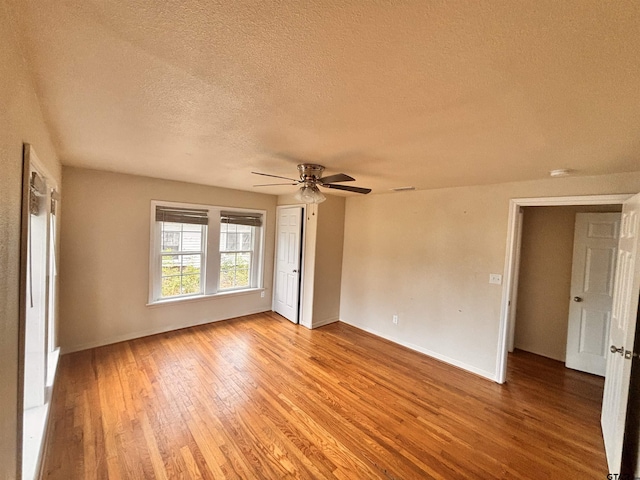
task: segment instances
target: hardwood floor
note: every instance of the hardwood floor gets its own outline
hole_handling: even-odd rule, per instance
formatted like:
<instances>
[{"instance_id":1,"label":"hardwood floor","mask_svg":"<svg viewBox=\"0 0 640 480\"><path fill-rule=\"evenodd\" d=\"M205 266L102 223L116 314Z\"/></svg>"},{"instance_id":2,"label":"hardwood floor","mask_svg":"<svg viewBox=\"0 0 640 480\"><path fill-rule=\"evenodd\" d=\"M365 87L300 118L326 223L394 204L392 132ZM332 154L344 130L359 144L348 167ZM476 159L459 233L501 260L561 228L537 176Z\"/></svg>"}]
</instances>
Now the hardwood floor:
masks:
<instances>
[{"instance_id":1,"label":"hardwood floor","mask_svg":"<svg viewBox=\"0 0 640 480\"><path fill-rule=\"evenodd\" d=\"M310 332L273 314L259 314L135 340L63 356L52 408L52 431L44 469L47 479L104 479L339 478L344 479L479 478L605 478L607 474L599 423L603 379L565 369L561 363L519 351L511 356L509 382L502 386L338 322Z\"/></svg>"}]
</instances>

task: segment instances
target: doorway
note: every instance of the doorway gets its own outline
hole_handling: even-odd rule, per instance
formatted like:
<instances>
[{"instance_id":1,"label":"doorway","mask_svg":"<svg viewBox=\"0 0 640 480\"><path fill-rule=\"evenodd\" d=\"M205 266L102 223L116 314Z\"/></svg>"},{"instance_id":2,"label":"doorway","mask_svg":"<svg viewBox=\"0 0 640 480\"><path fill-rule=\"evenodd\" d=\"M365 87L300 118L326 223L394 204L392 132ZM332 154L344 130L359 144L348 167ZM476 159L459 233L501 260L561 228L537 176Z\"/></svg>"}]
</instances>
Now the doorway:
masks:
<instances>
[{"instance_id":1,"label":"doorway","mask_svg":"<svg viewBox=\"0 0 640 480\"><path fill-rule=\"evenodd\" d=\"M525 198L514 199L510 200L508 222L507 245L502 296L500 327L497 352L497 364L495 381L500 384L506 382L508 353L510 344L510 335L517 306L517 284L522 232L522 207L568 206L620 205L633 196L629 194L615 194L613 195L602 195L559 197Z\"/></svg>"},{"instance_id":2,"label":"doorway","mask_svg":"<svg viewBox=\"0 0 640 480\"><path fill-rule=\"evenodd\" d=\"M606 277L607 290L611 290L613 278L610 269L615 266L615 255L604 258L610 260L606 267L597 254L602 253L614 253L617 246L617 232L613 232L613 238L589 240L599 244L605 241L613 244L614 252L606 252L601 249L587 249L583 242L589 228L600 223L582 224L589 219L593 222L616 221L619 227L621 205L595 205L591 206L534 206L522 208L522 233L520 253L520 266L518 270L514 312L510 331L509 352L515 348L565 363L567 367L604 376L605 353L600 352L605 346L608 335L608 320L605 315L596 315L607 310L607 306L599 304L608 300L609 316L612 299L610 295L606 299L601 295L595 296L593 292L583 293L580 288L585 279L580 279L580 273L584 276L585 264L580 268L580 260L585 261L587 256L595 256L588 264L594 291L597 275ZM589 306L586 318L581 318L581 306ZM589 310L592 306L597 307L597 312ZM579 244L575 257L576 240ZM571 302L573 296L579 300ZM583 340L579 347L579 339ZM587 299L582 303L575 303Z\"/></svg>"},{"instance_id":3,"label":"doorway","mask_svg":"<svg viewBox=\"0 0 640 480\"><path fill-rule=\"evenodd\" d=\"M606 455L610 471L619 473L624 444L625 420L631 376L631 361L633 360L634 336L638 311L637 295L640 290L640 262L637 262L640 250L640 194L634 195L604 195L600 196L512 199L510 205L505 268L505 282L503 289L496 378L497 383L503 383L506 379L508 344L508 334L517 297L514 287L517 277L517 266L520 255L520 212L522 207L529 206L623 204L618 248L613 304L609 341L610 345L610 353L607 359L601 418L601 423Z\"/></svg>"}]
</instances>

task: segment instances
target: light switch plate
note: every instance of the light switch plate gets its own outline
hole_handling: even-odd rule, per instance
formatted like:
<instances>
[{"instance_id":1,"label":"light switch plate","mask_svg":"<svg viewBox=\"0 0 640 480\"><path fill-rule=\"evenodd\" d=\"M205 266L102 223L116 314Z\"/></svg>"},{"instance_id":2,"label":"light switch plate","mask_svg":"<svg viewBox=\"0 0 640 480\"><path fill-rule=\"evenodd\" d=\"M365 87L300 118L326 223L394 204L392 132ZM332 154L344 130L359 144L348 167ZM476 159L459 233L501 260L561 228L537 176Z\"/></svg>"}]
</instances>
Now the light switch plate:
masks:
<instances>
[{"instance_id":1,"label":"light switch plate","mask_svg":"<svg viewBox=\"0 0 640 480\"><path fill-rule=\"evenodd\" d=\"M489 283L492 284L500 285L502 282L502 275L498 274L490 274L489 277Z\"/></svg>"}]
</instances>

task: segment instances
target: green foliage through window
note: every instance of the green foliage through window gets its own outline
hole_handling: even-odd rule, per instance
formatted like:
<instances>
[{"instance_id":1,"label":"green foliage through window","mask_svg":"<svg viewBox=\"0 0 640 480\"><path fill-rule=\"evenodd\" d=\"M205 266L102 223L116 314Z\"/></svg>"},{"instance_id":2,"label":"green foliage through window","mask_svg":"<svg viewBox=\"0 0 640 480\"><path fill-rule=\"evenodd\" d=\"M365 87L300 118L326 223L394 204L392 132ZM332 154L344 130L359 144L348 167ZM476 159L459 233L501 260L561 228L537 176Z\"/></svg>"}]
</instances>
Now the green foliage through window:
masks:
<instances>
[{"instance_id":1,"label":"green foliage through window","mask_svg":"<svg viewBox=\"0 0 640 480\"><path fill-rule=\"evenodd\" d=\"M162 241L161 248L162 275L161 282L161 297L165 298L183 295L202 293L202 269L204 230L202 225L168 222L161 222Z\"/></svg>"},{"instance_id":2,"label":"green foliage through window","mask_svg":"<svg viewBox=\"0 0 640 480\"><path fill-rule=\"evenodd\" d=\"M225 290L251 287L251 264L256 231L255 227L246 225L221 223L220 235L220 275L219 286L220 290Z\"/></svg>"},{"instance_id":3,"label":"green foliage through window","mask_svg":"<svg viewBox=\"0 0 640 480\"><path fill-rule=\"evenodd\" d=\"M250 286L250 252L234 252L232 253L221 253L220 284L220 289L226 289L246 287Z\"/></svg>"},{"instance_id":4,"label":"green foliage through window","mask_svg":"<svg viewBox=\"0 0 640 480\"><path fill-rule=\"evenodd\" d=\"M201 292L201 275L199 266L188 265L183 267L165 266L163 261L162 274L162 278L161 293L162 297L168 297L180 295L195 294Z\"/></svg>"}]
</instances>

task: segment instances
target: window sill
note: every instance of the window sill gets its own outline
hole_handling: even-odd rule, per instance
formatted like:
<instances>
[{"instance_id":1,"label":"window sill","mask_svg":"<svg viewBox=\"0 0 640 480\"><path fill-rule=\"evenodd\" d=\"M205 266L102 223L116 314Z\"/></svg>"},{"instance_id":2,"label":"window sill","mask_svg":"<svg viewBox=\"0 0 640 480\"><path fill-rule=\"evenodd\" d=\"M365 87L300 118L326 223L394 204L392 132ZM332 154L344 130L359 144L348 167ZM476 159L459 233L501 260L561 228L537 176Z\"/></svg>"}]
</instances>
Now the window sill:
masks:
<instances>
[{"instance_id":1,"label":"window sill","mask_svg":"<svg viewBox=\"0 0 640 480\"><path fill-rule=\"evenodd\" d=\"M215 298L230 297L248 295L260 292L264 292L265 288L259 287L261 288L253 288L220 292L213 294L208 294L167 299L159 300L147 303L146 307L156 307L180 304L210 300Z\"/></svg>"}]
</instances>

